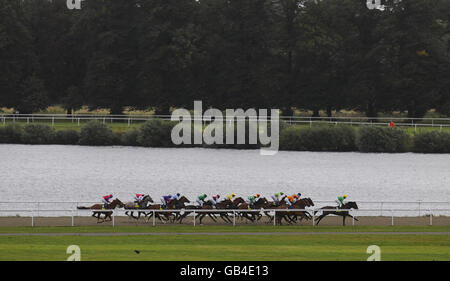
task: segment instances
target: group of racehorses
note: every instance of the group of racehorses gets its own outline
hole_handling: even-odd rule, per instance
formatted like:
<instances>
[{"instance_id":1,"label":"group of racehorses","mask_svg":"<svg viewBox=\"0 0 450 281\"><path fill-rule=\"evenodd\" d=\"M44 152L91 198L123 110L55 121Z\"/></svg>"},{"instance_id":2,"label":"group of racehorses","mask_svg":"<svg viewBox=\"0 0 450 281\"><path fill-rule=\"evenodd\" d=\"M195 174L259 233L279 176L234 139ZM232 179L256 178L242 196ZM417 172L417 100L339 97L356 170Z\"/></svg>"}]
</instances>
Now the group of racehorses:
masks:
<instances>
[{"instance_id":1,"label":"group of racehorses","mask_svg":"<svg viewBox=\"0 0 450 281\"><path fill-rule=\"evenodd\" d=\"M197 210L203 210L197 213L194 219L198 218L201 225L204 217L208 216L215 222L217 222L217 216L227 223L233 223L232 218L236 216L251 222L259 221L264 213L269 219L269 223L275 219L277 225L282 225L283 220L289 224L304 220L310 220L314 218L305 208L314 206L313 201L309 198L301 198L294 202L289 207L283 198L277 202L269 202L266 198L262 197L258 199L252 204L248 203L241 197L234 198L233 200L227 199L218 202L215 206L210 202L205 202L203 206L191 205L186 205L191 201L184 196L182 196L178 199L169 200L165 206L158 204L154 204L153 200L149 195L145 195L139 203L133 202L124 203L118 199L114 199L105 210L103 204L95 204L89 207L84 207L78 206L77 209L88 209L93 210L92 216L96 218L98 223L112 220L113 209L118 208L124 208L126 215L137 220L143 217L148 221L153 216L163 222L177 222L181 223L187 216ZM323 218L328 215L335 215L342 216L344 227L346 216L358 220L348 213L350 209L358 209L356 202L348 202L340 207L332 206L326 206L314 211L315 224L318 225ZM315 216L318 211L322 211L321 215ZM137 211L137 217L133 214ZM176 210L176 212L171 212L171 210ZM160 213L159 210L165 210ZM297 211L291 209L302 210ZM215 210L210 212L207 210Z\"/></svg>"}]
</instances>

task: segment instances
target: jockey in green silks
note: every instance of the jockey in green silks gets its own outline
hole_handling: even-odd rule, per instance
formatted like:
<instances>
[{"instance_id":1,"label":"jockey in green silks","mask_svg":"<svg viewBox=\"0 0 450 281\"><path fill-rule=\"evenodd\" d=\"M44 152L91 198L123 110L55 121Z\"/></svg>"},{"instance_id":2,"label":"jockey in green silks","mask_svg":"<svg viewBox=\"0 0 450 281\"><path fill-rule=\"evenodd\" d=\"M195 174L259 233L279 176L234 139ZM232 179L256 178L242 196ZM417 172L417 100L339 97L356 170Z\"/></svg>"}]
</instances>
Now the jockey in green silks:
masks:
<instances>
[{"instance_id":1,"label":"jockey in green silks","mask_svg":"<svg viewBox=\"0 0 450 281\"><path fill-rule=\"evenodd\" d=\"M281 197L285 194L282 192L278 192L271 196L273 200L274 204L274 205L278 205L281 199Z\"/></svg>"},{"instance_id":2,"label":"jockey in green silks","mask_svg":"<svg viewBox=\"0 0 450 281\"><path fill-rule=\"evenodd\" d=\"M250 209L256 201L260 196L261 195L257 194L253 196L249 196L247 199L248 207Z\"/></svg>"},{"instance_id":3,"label":"jockey in green silks","mask_svg":"<svg viewBox=\"0 0 450 281\"><path fill-rule=\"evenodd\" d=\"M200 205L198 206L203 207L203 205L205 202L205 200L207 196L208 195L204 194L199 196L198 195L196 202Z\"/></svg>"},{"instance_id":4,"label":"jockey in green silks","mask_svg":"<svg viewBox=\"0 0 450 281\"><path fill-rule=\"evenodd\" d=\"M347 197L347 195L345 195L337 197L338 200L336 200L336 204L337 203L339 208L342 208L343 204L344 206L344 201Z\"/></svg>"}]
</instances>

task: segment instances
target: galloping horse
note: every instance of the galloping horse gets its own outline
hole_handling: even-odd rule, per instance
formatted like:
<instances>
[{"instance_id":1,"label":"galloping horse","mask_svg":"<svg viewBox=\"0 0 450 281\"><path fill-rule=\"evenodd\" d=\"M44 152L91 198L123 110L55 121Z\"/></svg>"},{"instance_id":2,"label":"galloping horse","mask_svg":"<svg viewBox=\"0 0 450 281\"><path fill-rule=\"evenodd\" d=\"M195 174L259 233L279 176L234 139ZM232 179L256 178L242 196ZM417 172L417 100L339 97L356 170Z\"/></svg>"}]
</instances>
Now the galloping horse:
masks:
<instances>
[{"instance_id":1,"label":"galloping horse","mask_svg":"<svg viewBox=\"0 0 450 281\"><path fill-rule=\"evenodd\" d=\"M103 204L95 204L89 207L77 206L77 209L79 209L101 210L101 211L93 211L92 217L96 217L97 219L97 223L106 222L108 217L111 218L107 221L111 221L112 219L111 214L112 216L113 211L102 210L103 209ZM109 210L115 209L118 206L120 208L124 207L124 203L120 201L120 200L116 198L109 204L108 209ZM101 215L105 215L103 219L101 219Z\"/></svg>"},{"instance_id":2,"label":"galloping horse","mask_svg":"<svg viewBox=\"0 0 450 281\"><path fill-rule=\"evenodd\" d=\"M154 202L150 195L145 195L138 206L137 207L135 202L127 202L124 207L127 211L125 213L126 215L138 220L143 213L146 217L147 215L146 213L142 211L138 211L138 216L136 217L134 216L134 212L132 211L131 212L127 210L131 210L145 209L147 208L149 203L153 203Z\"/></svg>"},{"instance_id":3,"label":"galloping horse","mask_svg":"<svg viewBox=\"0 0 450 281\"><path fill-rule=\"evenodd\" d=\"M307 207L311 207L315 205L311 199L312 198L303 198L297 201L292 205L292 209L304 209ZM300 211L296 212L290 213L288 215L289 219L293 222L295 222L297 221L297 217L300 216L300 221L304 219L310 219L313 217L306 211ZM292 214L292 218L291 216Z\"/></svg>"},{"instance_id":4,"label":"galloping horse","mask_svg":"<svg viewBox=\"0 0 450 281\"><path fill-rule=\"evenodd\" d=\"M238 206L238 209L244 210L249 209L257 210L264 207L264 206L268 205L268 203L267 199L263 197L264 198L259 198L253 205L252 207L246 202L243 203ZM242 212L241 214L241 218L245 218L250 221L253 222L256 220L256 216L260 215L258 211L250 212L252 211L248 212Z\"/></svg>"},{"instance_id":5,"label":"galloping horse","mask_svg":"<svg viewBox=\"0 0 450 281\"><path fill-rule=\"evenodd\" d=\"M329 215L333 215L342 216L343 218L343 226L345 226L345 221L346 217L354 218L357 222L358 220L359 219L352 217L354 216L350 215L348 210L353 209L358 209L356 202L350 201L352 202L345 203L341 208L334 206L328 206L321 208L321 210L325 210L327 211L323 211L322 215L319 216L317 221L316 224L318 225L321 220L326 216ZM315 214L319 211L315 211L314 214Z\"/></svg>"},{"instance_id":6,"label":"galloping horse","mask_svg":"<svg viewBox=\"0 0 450 281\"><path fill-rule=\"evenodd\" d=\"M185 203L190 203L190 200L185 197L186 196L181 196L179 199L171 200L167 203L166 209L170 210L171 209L177 210L178 209L184 209L185 207ZM180 213L176 213L172 216L174 216L172 222L174 222L180 217ZM167 218L170 218L170 213L167 213L167 215L165 214Z\"/></svg>"}]
</instances>

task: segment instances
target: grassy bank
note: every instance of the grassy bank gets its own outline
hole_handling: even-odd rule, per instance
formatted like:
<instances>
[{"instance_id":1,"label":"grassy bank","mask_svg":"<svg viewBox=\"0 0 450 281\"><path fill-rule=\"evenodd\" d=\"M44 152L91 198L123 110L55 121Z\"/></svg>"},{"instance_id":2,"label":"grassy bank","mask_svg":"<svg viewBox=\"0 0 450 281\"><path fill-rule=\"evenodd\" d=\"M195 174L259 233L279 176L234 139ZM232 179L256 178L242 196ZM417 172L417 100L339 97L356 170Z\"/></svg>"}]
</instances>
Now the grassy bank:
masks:
<instances>
[{"instance_id":1,"label":"grassy bank","mask_svg":"<svg viewBox=\"0 0 450 281\"><path fill-rule=\"evenodd\" d=\"M201 226L167 225L163 227L135 226L105 226L65 227L61 226L55 227L0 227L0 233L175 233L179 232L188 233L237 232L450 232L450 226L349 226L345 227L337 226L322 226L318 227L308 226L273 226L269 225L247 226L214 226L216 225Z\"/></svg>"},{"instance_id":2,"label":"grassy bank","mask_svg":"<svg viewBox=\"0 0 450 281\"><path fill-rule=\"evenodd\" d=\"M307 125L289 125L285 123L281 123L280 127L279 150L306 151L330 151L343 152L348 151L371 152L386 152L390 153L403 152L438 153L450 153L450 128L445 128L433 127L420 127L416 129L408 127L403 127L390 128L386 126L356 126L323 124ZM0 143L33 144L45 144L116 145L154 147L178 147L171 142L172 128L178 123L159 120L154 120L145 122L128 124L127 123L92 121L83 124L67 121L56 122L53 126L42 123L23 123L19 122L0 125ZM189 145L183 144L184 147L228 148L251 149L258 148L259 145L246 144L242 145ZM224 124L224 142L225 144L226 129ZM248 142L248 127L246 141Z\"/></svg>"},{"instance_id":3,"label":"grassy bank","mask_svg":"<svg viewBox=\"0 0 450 281\"><path fill-rule=\"evenodd\" d=\"M0 260L51 260L62 261L67 259L66 249L70 245L79 245L81 252L81 260L86 261L111 260L140 260L144 261L159 260L179 260L183 261L196 260L231 260L236 261L255 260L259 261L274 260L347 260L364 261L370 256L366 253L367 246L376 245L381 247L381 260L450 260L450 235L390 235L386 234L366 235L354 234L294 235L290 236L273 234L264 236L235 235L231 236L183 235L157 236L132 236L108 237L62 236L55 237L41 236L0 236Z\"/></svg>"}]
</instances>

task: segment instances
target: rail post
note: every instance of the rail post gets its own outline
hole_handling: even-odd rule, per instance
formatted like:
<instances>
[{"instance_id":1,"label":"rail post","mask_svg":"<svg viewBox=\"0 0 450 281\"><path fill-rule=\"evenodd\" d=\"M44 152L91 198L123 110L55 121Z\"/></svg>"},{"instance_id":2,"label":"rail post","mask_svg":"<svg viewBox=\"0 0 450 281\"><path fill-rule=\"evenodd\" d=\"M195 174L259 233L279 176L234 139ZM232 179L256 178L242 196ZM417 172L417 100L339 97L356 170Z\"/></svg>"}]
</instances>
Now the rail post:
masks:
<instances>
[{"instance_id":1,"label":"rail post","mask_svg":"<svg viewBox=\"0 0 450 281\"><path fill-rule=\"evenodd\" d=\"M72 218L72 220L71 224L73 228L74 224L74 210L72 210L71 214L72 212L71 220Z\"/></svg>"},{"instance_id":2,"label":"rail post","mask_svg":"<svg viewBox=\"0 0 450 281\"><path fill-rule=\"evenodd\" d=\"M418 202L418 206L419 218L421 215L421 200L419 200Z\"/></svg>"},{"instance_id":3,"label":"rail post","mask_svg":"<svg viewBox=\"0 0 450 281\"><path fill-rule=\"evenodd\" d=\"M112 226L115 227L115 216L113 212L112 215Z\"/></svg>"},{"instance_id":4,"label":"rail post","mask_svg":"<svg viewBox=\"0 0 450 281\"><path fill-rule=\"evenodd\" d=\"M132 119L128 118L128 128L130 126L131 120Z\"/></svg>"},{"instance_id":5,"label":"rail post","mask_svg":"<svg viewBox=\"0 0 450 281\"><path fill-rule=\"evenodd\" d=\"M394 212L391 208L391 225L394 226Z\"/></svg>"},{"instance_id":6,"label":"rail post","mask_svg":"<svg viewBox=\"0 0 450 281\"><path fill-rule=\"evenodd\" d=\"M434 225L433 224L433 222L432 215L433 217L431 209L429 210L430 214L430 226Z\"/></svg>"},{"instance_id":7,"label":"rail post","mask_svg":"<svg viewBox=\"0 0 450 281\"><path fill-rule=\"evenodd\" d=\"M77 126L80 126L80 118L78 118L77 121Z\"/></svg>"},{"instance_id":8,"label":"rail post","mask_svg":"<svg viewBox=\"0 0 450 281\"><path fill-rule=\"evenodd\" d=\"M54 127L54 120L55 122L54 118L55 119L53 115L52 120L52 127Z\"/></svg>"},{"instance_id":9,"label":"rail post","mask_svg":"<svg viewBox=\"0 0 450 281\"><path fill-rule=\"evenodd\" d=\"M276 226L276 210L274 210L274 226Z\"/></svg>"},{"instance_id":10,"label":"rail post","mask_svg":"<svg viewBox=\"0 0 450 281\"><path fill-rule=\"evenodd\" d=\"M193 224L195 228L196 225L196 211L194 211L193 214Z\"/></svg>"},{"instance_id":11,"label":"rail post","mask_svg":"<svg viewBox=\"0 0 450 281\"><path fill-rule=\"evenodd\" d=\"M34 213L32 210L31 215L31 226L34 227Z\"/></svg>"},{"instance_id":12,"label":"rail post","mask_svg":"<svg viewBox=\"0 0 450 281\"><path fill-rule=\"evenodd\" d=\"M233 226L237 225L236 224L236 213L234 209L233 211Z\"/></svg>"},{"instance_id":13,"label":"rail post","mask_svg":"<svg viewBox=\"0 0 450 281\"><path fill-rule=\"evenodd\" d=\"M155 220L155 215L156 213L154 209L153 212L153 226L157 225L154 223L156 223Z\"/></svg>"}]
</instances>

